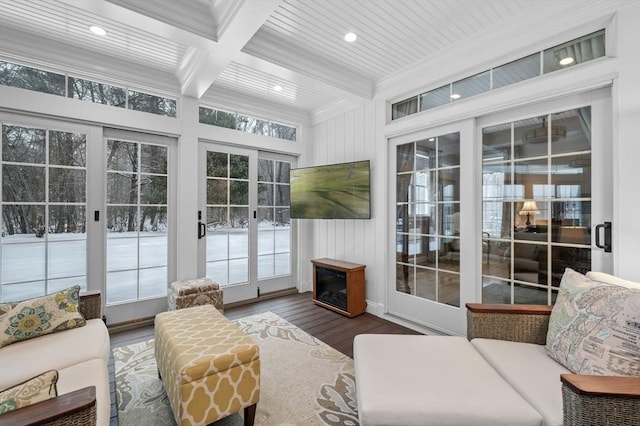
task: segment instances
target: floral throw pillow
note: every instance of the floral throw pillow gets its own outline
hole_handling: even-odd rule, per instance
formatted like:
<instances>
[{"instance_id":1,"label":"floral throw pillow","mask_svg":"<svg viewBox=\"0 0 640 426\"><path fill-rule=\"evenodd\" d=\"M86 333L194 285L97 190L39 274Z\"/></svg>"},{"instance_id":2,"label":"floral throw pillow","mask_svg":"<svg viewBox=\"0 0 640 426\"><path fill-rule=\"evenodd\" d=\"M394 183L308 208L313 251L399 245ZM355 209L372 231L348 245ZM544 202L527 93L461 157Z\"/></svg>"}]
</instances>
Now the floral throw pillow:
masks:
<instances>
[{"instance_id":1,"label":"floral throw pillow","mask_svg":"<svg viewBox=\"0 0 640 426\"><path fill-rule=\"evenodd\" d=\"M80 286L76 285L62 291L45 296L14 303L0 304L0 347L19 341L77 327L83 326L87 323L82 315L78 310Z\"/></svg>"},{"instance_id":2,"label":"floral throw pillow","mask_svg":"<svg viewBox=\"0 0 640 426\"><path fill-rule=\"evenodd\" d=\"M1 392L0 393L0 414L2 414L40 402L57 396L57 390L56 386L58 378L58 371L52 370L35 377Z\"/></svg>"},{"instance_id":3,"label":"floral throw pillow","mask_svg":"<svg viewBox=\"0 0 640 426\"><path fill-rule=\"evenodd\" d=\"M640 376L640 289L605 283L593 280L567 267L562 278L558 296L551 314L546 343L546 350L549 356L576 374L622 376Z\"/></svg>"}]
</instances>

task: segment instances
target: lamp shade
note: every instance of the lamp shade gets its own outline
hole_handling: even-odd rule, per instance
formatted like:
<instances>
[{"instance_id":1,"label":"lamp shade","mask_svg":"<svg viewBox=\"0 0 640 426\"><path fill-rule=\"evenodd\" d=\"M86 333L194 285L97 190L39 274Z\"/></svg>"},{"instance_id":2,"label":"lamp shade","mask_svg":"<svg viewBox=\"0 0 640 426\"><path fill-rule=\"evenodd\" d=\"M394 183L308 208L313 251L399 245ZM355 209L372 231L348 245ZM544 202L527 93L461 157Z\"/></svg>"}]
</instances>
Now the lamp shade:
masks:
<instances>
[{"instance_id":1,"label":"lamp shade","mask_svg":"<svg viewBox=\"0 0 640 426\"><path fill-rule=\"evenodd\" d=\"M535 201L525 201L525 202L522 209L520 210L519 214L522 215L533 215L540 214L540 211L539 211Z\"/></svg>"}]
</instances>

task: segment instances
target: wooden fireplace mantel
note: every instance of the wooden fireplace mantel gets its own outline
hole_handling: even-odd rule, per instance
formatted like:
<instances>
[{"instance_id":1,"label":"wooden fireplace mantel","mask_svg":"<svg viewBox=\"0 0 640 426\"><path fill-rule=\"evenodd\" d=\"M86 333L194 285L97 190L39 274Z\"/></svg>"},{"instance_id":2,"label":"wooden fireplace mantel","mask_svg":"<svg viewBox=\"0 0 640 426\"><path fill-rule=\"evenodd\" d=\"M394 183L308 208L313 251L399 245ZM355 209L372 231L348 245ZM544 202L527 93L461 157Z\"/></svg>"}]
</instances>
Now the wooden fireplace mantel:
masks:
<instances>
[{"instance_id":1,"label":"wooden fireplace mantel","mask_svg":"<svg viewBox=\"0 0 640 426\"><path fill-rule=\"evenodd\" d=\"M364 271L367 266L344 261L325 258L311 260L313 267L313 302L316 304L349 317L354 317L365 312L366 308L365 291L365 275ZM341 272L345 274L346 310L325 302L318 298L322 295L318 294L317 269L319 267Z\"/></svg>"}]
</instances>

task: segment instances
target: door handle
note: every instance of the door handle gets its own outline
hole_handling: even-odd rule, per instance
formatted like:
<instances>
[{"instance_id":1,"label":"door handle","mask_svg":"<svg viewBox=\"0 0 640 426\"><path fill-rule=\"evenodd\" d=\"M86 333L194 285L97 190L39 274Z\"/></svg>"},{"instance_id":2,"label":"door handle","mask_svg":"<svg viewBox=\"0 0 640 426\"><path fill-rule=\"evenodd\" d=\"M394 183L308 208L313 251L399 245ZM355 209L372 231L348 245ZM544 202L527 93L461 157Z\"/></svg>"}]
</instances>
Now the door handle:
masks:
<instances>
[{"instance_id":1,"label":"door handle","mask_svg":"<svg viewBox=\"0 0 640 426\"><path fill-rule=\"evenodd\" d=\"M611 235L611 222L603 222L605 223L596 225L595 230L595 245L599 248L604 249L604 252L612 252ZM604 242L605 243L601 244L600 239L600 230L604 228Z\"/></svg>"},{"instance_id":2,"label":"door handle","mask_svg":"<svg viewBox=\"0 0 640 426\"><path fill-rule=\"evenodd\" d=\"M201 222L198 222L198 231L197 229L198 235L198 239L201 239L206 236L206 227L205 223Z\"/></svg>"}]
</instances>

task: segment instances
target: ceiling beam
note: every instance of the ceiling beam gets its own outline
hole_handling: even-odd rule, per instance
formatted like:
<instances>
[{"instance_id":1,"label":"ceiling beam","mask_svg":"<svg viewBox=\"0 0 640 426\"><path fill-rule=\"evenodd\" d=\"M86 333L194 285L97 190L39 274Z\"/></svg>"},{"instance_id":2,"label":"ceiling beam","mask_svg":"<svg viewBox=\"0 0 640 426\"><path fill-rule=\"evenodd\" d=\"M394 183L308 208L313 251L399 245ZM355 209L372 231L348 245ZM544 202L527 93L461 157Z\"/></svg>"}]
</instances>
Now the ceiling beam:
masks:
<instances>
[{"instance_id":1,"label":"ceiling beam","mask_svg":"<svg viewBox=\"0 0 640 426\"><path fill-rule=\"evenodd\" d=\"M199 98L204 94L219 75L240 52L245 45L260 28L278 6L282 0L245 0L237 10L235 15L220 35L216 45L207 49L189 49L176 73L181 85L181 91L183 95Z\"/></svg>"}]
</instances>

